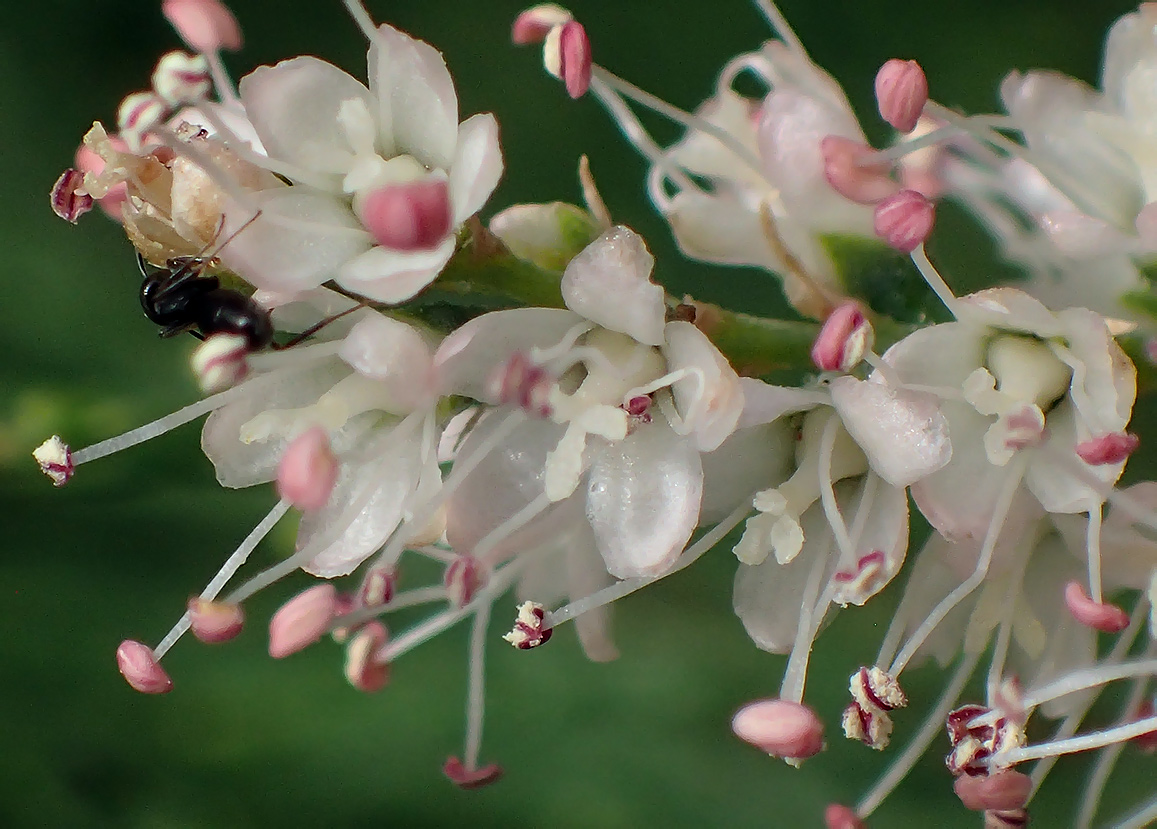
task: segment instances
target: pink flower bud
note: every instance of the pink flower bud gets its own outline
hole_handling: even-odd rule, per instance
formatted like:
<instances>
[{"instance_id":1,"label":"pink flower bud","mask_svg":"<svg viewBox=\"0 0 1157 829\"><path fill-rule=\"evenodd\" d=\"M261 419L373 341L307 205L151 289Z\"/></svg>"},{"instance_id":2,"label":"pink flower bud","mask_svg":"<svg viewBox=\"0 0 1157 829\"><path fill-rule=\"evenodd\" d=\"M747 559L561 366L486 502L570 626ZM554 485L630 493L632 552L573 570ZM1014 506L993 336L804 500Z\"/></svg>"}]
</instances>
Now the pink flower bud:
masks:
<instances>
[{"instance_id":1,"label":"pink flower bud","mask_svg":"<svg viewBox=\"0 0 1157 829\"><path fill-rule=\"evenodd\" d=\"M335 617L338 601L337 591L332 584L319 584L300 593L284 605L275 613L270 622L269 654L274 658L282 658L299 651L319 640Z\"/></svg>"},{"instance_id":2,"label":"pink flower bud","mask_svg":"<svg viewBox=\"0 0 1157 829\"><path fill-rule=\"evenodd\" d=\"M1124 432L1108 434L1080 443L1076 447L1077 454L1086 464L1097 465L1117 464L1125 461L1139 446L1140 441L1138 436Z\"/></svg>"},{"instance_id":3,"label":"pink flower bud","mask_svg":"<svg viewBox=\"0 0 1157 829\"><path fill-rule=\"evenodd\" d=\"M360 207L360 219L377 242L384 247L405 252L436 248L446 237L452 229L452 209L447 181L439 179L424 179L401 184L387 185L368 194Z\"/></svg>"},{"instance_id":4,"label":"pink flower bud","mask_svg":"<svg viewBox=\"0 0 1157 829\"><path fill-rule=\"evenodd\" d=\"M904 253L910 253L923 243L931 233L935 220L935 206L931 201L918 192L911 190L901 190L900 192L882 202L876 207L874 219L875 234L893 248Z\"/></svg>"},{"instance_id":5,"label":"pink flower bud","mask_svg":"<svg viewBox=\"0 0 1157 829\"><path fill-rule=\"evenodd\" d=\"M166 672L162 669L151 648L138 641L125 640L118 647L116 654L119 671L134 690L147 694L163 694L172 690L173 684Z\"/></svg>"},{"instance_id":6,"label":"pink flower bud","mask_svg":"<svg viewBox=\"0 0 1157 829\"><path fill-rule=\"evenodd\" d=\"M327 503L337 481L339 470L339 462L332 452L326 431L320 427L313 427L292 440L278 464L276 483L279 496L298 508L306 511L319 509Z\"/></svg>"},{"instance_id":7,"label":"pink flower bud","mask_svg":"<svg viewBox=\"0 0 1157 829\"><path fill-rule=\"evenodd\" d=\"M900 186L890 177L888 166L868 161L875 151L865 144L835 135L830 135L821 140L820 147L824 162L824 175L829 184L837 193L854 202L861 204L875 204L897 193Z\"/></svg>"},{"instance_id":8,"label":"pink flower bud","mask_svg":"<svg viewBox=\"0 0 1157 829\"><path fill-rule=\"evenodd\" d=\"M243 380L249 373L248 356L250 352L248 339L244 335L225 333L217 333L206 338L195 350L190 361L193 372L202 391L207 394L213 394L232 387Z\"/></svg>"},{"instance_id":9,"label":"pink flower bud","mask_svg":"<svg viewBox=\"0 0 1157 829\"><path fill-rule=\"evenodd\" d=\"M771 755L791 760L806 759L820 752L824 748L822 723L811 709L802 704L776 699L766 699L750 703L739 710L733 718L732 729L736 736Z\"/></svg>"},{"instance_id":10,"label":"pink flower bud","mask_svg":"<svg viewBox=\"0 0 1157 829\"><path fill-rule=\"evenodd\" d=\"M50 193L50 206L54 213L59 217L75 225L80 217L91 210L94 204L93 198L82 190L84 176L79 170L69 168L63 172L54 185Z\"/></svg>"},{"instance_id":11,"label":"pink flower bud","mask_svg":"<svg viewBox=\"0 0 1157 829\"><path fill-rule=\"evenodd\" d=\"M1032 788L1032 781L1027 775L1013 770L1005 770L989 775L974 775L964 774L957 777L954 783L954 790L965 807L974 811L996 810L1001 811L1019 809L1025 805Z\"/></svg>"},{"instance_id":12,"label":"pink flower bud","mask_svg":"<svg viewBox=\"0 0 1157 829\"><path fill-rule=\"evenodd\" d=\"M572 20L564 24L559 32L558 46L559 52L559 74L564 83L569 96L573 99L581 98L589 89L593 67L590 42L584 27L576 21Z\"/></svg>"},{"instance_id":13,"label":"pink flower bud","mask_svg":"<svg viewBox=\"0 0 1157 829\"><path fill-rule=\"evenodd\" d=\"M811 356L814 364L822 371L835 371L848 372L862 361L865 354L873 345L874 333L860 306L854 302L845 302L834 310L825 321L813 345Z\"/></svg>"},{"instance_id":14,"label":"pink flower bud","mask_svg":"<svg viewBox=\"0 0 1157 829\"><path fill-rule=\"evenodd\" d=\"M517 45L527 45L544 41L552 29L563 25L572 19L571 14L565 9L555 4L539 4L520 13L515 20L512 29L512 42Z\"/></svg>"},{"instance_id":15,"label":"pink flower bud","mask_svg":"<svg viewBox=\"0 0 1157 829\"><path fill-rule=\"evenodd\" d=\"M184 104L194 104L205 99L213 89L208 64L202 55L192 55L179 51L172 51L161 57L156 66L151 78L153 90L161 99L174 108Z\"/></svg>"},{"instance_id":16,"label":"pink flower bud","mask_svg":"<svg viewBox=\"0 0 1157 829\"><path fill-rule=\"evenodd\" d=\"M42 472L50 478L56 487L64 486L72 477L75 467L69 446L63 442L59 436L54 435L43 443L32 453Z\"/></svg>"},{"instance_id":17,"label":"pink flower bud","mask_svg":"<svg viewBox=\"0 0 1157 829\"><path fill-rule=\"evenodd\" d=\"M456 757L449 757L443 765L443 774L456 785L463 789L471 789L480 788L498 781L503 775L503 768L496 764L490 764L474 770L467 769L463 763Z\"/></svg>"},{"instance_id":18,"label":"pink flower bud","mask_svg":"<svg viewBox=\"0 0 1157 829\"><path fill-rule=\"evenodd\" d=\"M486 584L487 574L483 565L474 557L466 555L456 557L448 566L444 575L444 584L447 589L449 600L455 606L460 608L470 603L479 589Z\"/></svg>"},{"instance_id":19,"label":"pink flower bud","mask_svg":"<svg viewBox=\"0 0 1157 829\"><path fill-rule=\"evenodd\" d=\"M1081 624L1099 631L1109 633L1118 633L1129 625L1129 616L1123 609L1111 604L1093 601L1085 591L1083 586L1078 581L1071 581L1066 585L1064 596L1066 605L1072 616Z\"/></svg>"},{"instance_id":20,"label":"pink flower bud","mask_svg":"<svg viewBox=\"0 0 1157 829\"><path fill-rule=\"evenodd\" d=\"M866 824L858 818L854 810L846 806L838 804L831 804L825 809L824 816L826 829L866 829Z\"/></svg>"},{"instance_id":21,"label":"pink flower bud","mask_svg":"<svg viewBox=\"0 0 1157 829\"><path fill-rule=\"evenodd\" d=\"M891 59L882 66L875 79L875 92L880 113L884 120L899 131L907 133L913 130L928 101L928 82L924 71L916 61L909 60Z\"/></svg>"},{"instance_id":22,"label":"pink flower bud","mask_svg":"<svg viewBox=\"0 0 1157 829\"><path fill-rule=\"evenodd\" d=\"M209 644L221 643L235 638L242 631L244 620L244 613L239 605L213 601L194 597L189 600L188 609L192 634L200 641Z\"/></svg>"},{"instance_id":23,"label":"pink flower bud","mask_svg":"<svg viewBox=\"0 0 1157 829\"><path fill-rule=\"evenodd\" d=\"M375 620L366 624L351 637L346 648L345 676L355 689L365 692L374 692L382 689L389 682L389 664L376 660L376 655L387 639L389 633L381 622Z\"/></svg>"},{"instance_id":24,"label":"pink flower bud","mask_svg":"<svg viewBox=\"0 0 1157 829\"><path fill-rule=\"evenodd\" d=\"M162 0L162 13L189 47L198 52L211 52L223 49L231 51L239 50L242 45L242 36L237 20L225 5L218 0Z\"/></svg>"}]
</instances>

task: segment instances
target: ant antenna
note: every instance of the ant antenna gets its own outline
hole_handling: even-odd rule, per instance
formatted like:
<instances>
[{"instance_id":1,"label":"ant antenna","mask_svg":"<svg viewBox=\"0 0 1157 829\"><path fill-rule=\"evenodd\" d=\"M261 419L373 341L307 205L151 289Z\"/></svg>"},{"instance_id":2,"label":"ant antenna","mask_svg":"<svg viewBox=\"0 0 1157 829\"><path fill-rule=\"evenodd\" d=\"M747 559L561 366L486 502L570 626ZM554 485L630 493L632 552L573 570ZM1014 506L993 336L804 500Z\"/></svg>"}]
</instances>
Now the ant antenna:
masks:
<instances>
[{"instance_id":1,"label":"ant antenna","mask_svg":"<svg viewBox=\"0 0 1157 829\"><path fill-rule=\"evenodd\" d=\"M263 213L263 209L259 209L243 223L223 241L218 244L211 254L206 255L206 252L220 236L224 229L226 217L223 213L220 219L212 241L207 244L198 255L197 259L213 259L231 242L260 217Z\"/></svg>"}]
</instances>

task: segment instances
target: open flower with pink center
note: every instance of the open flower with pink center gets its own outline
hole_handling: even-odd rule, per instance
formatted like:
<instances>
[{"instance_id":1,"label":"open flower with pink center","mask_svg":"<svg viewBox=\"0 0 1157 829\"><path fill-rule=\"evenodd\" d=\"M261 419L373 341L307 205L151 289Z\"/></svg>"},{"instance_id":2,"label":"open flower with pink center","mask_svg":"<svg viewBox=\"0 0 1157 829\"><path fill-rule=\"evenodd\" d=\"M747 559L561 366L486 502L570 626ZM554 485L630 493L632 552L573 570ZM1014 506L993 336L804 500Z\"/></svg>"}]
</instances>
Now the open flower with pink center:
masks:
<instances>
[{"instance_id":1,"label":"open flower with pink center","mask_svg":"<svg viewBox=\"0 0 1157 829\"><path fill-rule=\"evenodd\" d=\"M331 64L308 55L257 69L240 81L240 98L246 117L267 155L253 158L292 184L271 187L227 209L226 233L238 229L260 209L263 213L221 253L224 262L259 288L287 295L310 289L332 279L349 291L386 303L403 302L428 286L454 253L457 228L484 205L504 170L495 117L477 114L459 124L457 93L442 57L433 47L385 24L366 33L370 40L368 86Z\"/></svg>"}]
</instances>

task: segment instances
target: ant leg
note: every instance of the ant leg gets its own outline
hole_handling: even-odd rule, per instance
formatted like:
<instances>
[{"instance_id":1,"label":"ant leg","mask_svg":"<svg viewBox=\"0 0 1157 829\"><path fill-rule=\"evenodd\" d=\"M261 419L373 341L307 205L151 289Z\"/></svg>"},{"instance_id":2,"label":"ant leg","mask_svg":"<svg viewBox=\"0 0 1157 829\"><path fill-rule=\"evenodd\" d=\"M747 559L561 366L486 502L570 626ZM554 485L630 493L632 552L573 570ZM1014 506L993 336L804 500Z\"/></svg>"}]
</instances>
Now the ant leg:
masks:
<instances>
[{"instance_id":1,"label":"ant leg","mask_svg":"<svg viewBox=\"0 0 1157 829\"><path fill-rule=\"evenodd\" d=\"M204 336L199 331L195 330L195 326L191 324L175 324L163 328L159 333L160 338L171 338L187 332L191 333L200 340L204 340Z\"/></svg>"}]
</instances>

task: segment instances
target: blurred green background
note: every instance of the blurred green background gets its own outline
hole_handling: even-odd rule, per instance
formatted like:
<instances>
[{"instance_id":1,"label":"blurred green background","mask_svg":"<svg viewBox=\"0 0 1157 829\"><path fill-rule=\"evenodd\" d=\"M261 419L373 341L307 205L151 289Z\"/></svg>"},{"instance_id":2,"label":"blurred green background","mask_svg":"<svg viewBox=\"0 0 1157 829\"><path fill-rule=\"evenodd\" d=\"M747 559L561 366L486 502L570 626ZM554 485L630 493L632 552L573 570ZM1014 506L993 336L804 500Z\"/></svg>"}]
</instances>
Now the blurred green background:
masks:
<instances>
[{"instance_id":1,"label":"blurred green background","mask_svg":"<svg viewBox=\"0 0 1157 829\"><path fill-rule=\"evenodd\" d=\"M340 675L341 650L328 643L276 664L266 656L262 620L304 581L283 584L251 604L251 628L235 643L214 649L184 641L165 662L178 688L154 699L130 692L116 672L113 651L124 636L154 642L274 499L268 488L238 493L217 489L193 425L83 471L59 492L36 472L28 452L56 431L77 447L172 410L197 396L185 365L193 340L161 341L139 312L133 254L116 226L94 213L74 229L51 215L45 196L92 119L112 120L121 96L145 85L156 56L179 45L154 4L145 0L47 0L8 5L0 36L2 171L0 283L0 506L5 534L0 585L0 826L153 827L309 826L818 827L824 803L855 801L887 760L832 733L830 750L797 772L732 739L727 721L739 703L776 692L783 661L751 647L729 606L734 559L724 551L617 609L621 660L605 666L585 663L569 631L533 654L491 648L484 760L504 763L508 777L490 790L459 792L438 771L445 756L461 753L466 641L461 628L398 663L391 686L374 697L357 694ZM536 51L511 48L507 33L518 3L428 0L417 4L372 3L373 12L442 48L457 80L463 113L494 110L502 123L508 170L489 210L520 201L577 200L575 162L586 151L613 213L649 237L669 289L759 312L778 304L776 284L765 275L682 263L641 194L642 165L591 100L572 103L542 70ZM816 59L845 84L871 135L882 136L869 98L875 69L890 56L921 60L939 101L976 111L994 108L998 81L1007 69L1049 66L1095 81L1104 30L1132 5L1124 0L944 0L938 4L784 0L783 9ZM715 72L729 56L756 46L768 33L748 2L576 2L601 63L677 104L691 108L711 91ZM362 75L365 46L336 0L235 0L248 48L229 60L235 74L296 54L315 54ZM821 639L809 696L828 722L836 723L851 670L873 657L894 596L842 614ZM976 826L954 798L938 746L873 821L877 827ZM1076 759L1054 777L1033 812L1038 826L1064 826L1086 764ZM1146 790L1157 765L1132 755L1104 801L1114 815ZM914 730L941 677L924 668L906 682L915 710L899 718L897 745ZM983 240L966 229L937 235L939 250L959 268L983 260ZM266 564L291 543L287 527L255 557ZM500 611L491 637L508 622Z\"/></svg>"}]
</instances>

